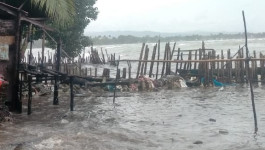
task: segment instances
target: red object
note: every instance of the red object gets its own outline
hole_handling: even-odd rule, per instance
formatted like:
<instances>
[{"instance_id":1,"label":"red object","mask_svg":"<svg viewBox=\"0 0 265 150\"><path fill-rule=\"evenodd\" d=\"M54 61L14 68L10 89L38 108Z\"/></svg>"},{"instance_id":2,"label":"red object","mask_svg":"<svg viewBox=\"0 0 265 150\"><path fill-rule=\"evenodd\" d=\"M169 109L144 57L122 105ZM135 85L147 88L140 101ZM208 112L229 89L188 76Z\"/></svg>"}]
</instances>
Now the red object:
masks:
<instances>
[{"instance_id":1,"label":"red object","mask_svg":"<svg viewBox=\"0 0 265 150\"><path fill-rule=\"evenodd\" d=\"M1 87L3 82L0 78L0 89Z\"/></svg>"}]
</instances>

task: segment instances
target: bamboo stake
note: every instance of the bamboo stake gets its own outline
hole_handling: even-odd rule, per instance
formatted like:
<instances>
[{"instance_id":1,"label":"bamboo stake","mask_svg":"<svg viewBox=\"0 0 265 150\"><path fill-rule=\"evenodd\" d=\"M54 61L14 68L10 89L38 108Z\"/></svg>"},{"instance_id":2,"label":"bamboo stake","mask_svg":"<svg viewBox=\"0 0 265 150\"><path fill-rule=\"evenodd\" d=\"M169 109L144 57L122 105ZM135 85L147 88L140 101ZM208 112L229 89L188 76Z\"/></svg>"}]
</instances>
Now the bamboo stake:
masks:
<instances>
[{"instance_id":1,"label":"bamboo stake","mask_svg":"<svg viewBox=\"0 0 265 150\"><path fill-rule=\"evenodd\" d=\"M252 83L252 79L251 81L249 74L250 72L249 63L250 59L249 55L248 44L247 33L246 22L245 18L244 11L242 11L244 25L245 35L245 39L246 55L246 68L248 71L248 78L250 87L251 97L253 112L254 119L255 131L254 133L256 134L258 130L257 118L255 106L254 95Z\"/></svg>"},{"instance_id":2,"label":"bamboo stake","mask_svg":"<svg viewBox=\"0 0 265 150\"><path fill-rule=\"evenodd\" d=\"M140 60L142 60L143 53L145 45L145 43L143 43L142 46L139 60ZM141 65L141 62L139 61L138 66L137 73L136 74L136 78L138 78Z\"/></svg>"},{"instance_id":3,"label":"bamboo stake","mask_svg":"<svg viewBox=\"0 0 265 150\"><path fill-rule=\"evenodd\" d=\"M157 45L155 45L153 49L153 51L151 59L154 60L155 58ZM150 79L151 78L153 69L154 62L151 62L150 67L149 74Z\"/></svg>"},{"instance_id":4,"label":"bamboo stake","mask_svg":"<svg viewBox=\"0 0 265 150\"><path fill-rule=\"evenodd\" d=\"M158 42L158 54L157 58L159 61L160 57L160 39ZM156 75L156 79L158 79L159 66L159 62L157 62L157 66Z\"/></svg>"},{"instance_id":5,"label":"bamboo stake","mask_svg":"<svg viewBox=\"0 0 265 150\"><path fill-rule=\"evenodd\" d=\"M147 45L146 47L147 47L145 52L145 56L144 60L148 60L149 53L149 49ZM145 62L144 65L144 73L142 74L146 75L147 67L147 63L149 62Z\"/></svg>"},{"instance_id":6,"label":"bamboo stake","mask_svg":"<svg viewBox=\"0 0 265 150\"><path fill-rule=\"evenodd\" d=\"M114 92L113 101L113 105L115 102L116 94L116 90L117 80L119 76L120 72L118 71L119 69L118 70L119 66L119 64L120 56L119 59L117 63L117 68L115 69L117 69L115 82L114 87ZM144 44L143 43L143 45L144 45Z\"/></svg>"},{"instance_id":7,"label":"bamboo stake","mask_svg":"<svg viewBox=\"0 0 265 150\"><path fill-rule=\"evenodd\" d=\"M166 43L164 55L164 59L162 68L161 77L164 75L165 65L165 64L167 61L166 62L167 50L167 44L169 43Z\"/></svg>"},{"instance_id":8,"label":"bamboo stake","mask_svg":"<svg viewBox=\"0 0 265 150\"><path fill-rule=\"evenodd\" d=\"M141 69L140 74L141 75L143 75L144 71L145 62L142 62L141 67L140 71ZM146 45L145 48L144 52L144 56L142 60L146 60L147 51L148 47L148 45Z\"/></svg>"},{"instance_id":9,"label":"bamboo stake","mask_svg":"<svg viewBox=\"0 0 265 150\"><path fill-rule=\"evenodd\" d=\"M178 60L179 60L180 54L180 48L178 48L177 59ZM177 74L179 68L178 67L178 63L176 63L176 69L175 74Z\"/></svg>"}]
</instances>

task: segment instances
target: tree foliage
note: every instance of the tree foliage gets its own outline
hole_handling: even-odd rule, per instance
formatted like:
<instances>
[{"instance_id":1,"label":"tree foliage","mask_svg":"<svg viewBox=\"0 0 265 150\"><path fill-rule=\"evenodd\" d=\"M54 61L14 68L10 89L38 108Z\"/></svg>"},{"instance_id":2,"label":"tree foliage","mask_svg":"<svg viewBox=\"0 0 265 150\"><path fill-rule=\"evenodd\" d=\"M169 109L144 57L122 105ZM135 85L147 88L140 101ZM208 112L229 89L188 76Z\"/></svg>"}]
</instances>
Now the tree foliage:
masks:
<instances>
[{"instance_id":1,"label":"tree foliage","mask_svg":"<svg viewBox=\"0 0 265 150\"><path fill-rule=\"evenodd\" d=\"M61 38L62 42L62 46L63 50L65 50L68 55L74 57L78 55L84 48L90 45L92 45L92 42L89 37L84 36L83 34L85 27L89 24L91 20L95 20L97 17L98 11L96 7L94 7L96 0L75 0L76 15L77 16L72 19L74 19L72 24L66 27L57 27L56 25L52 24L59 32L55 33L51 33L51 35L57 39ZM57 46L50 40L49 39L48 45L54 48Z\"/></svg>"},{"instance_id":2,"label":"tree foliage","mask_svg":"<svg viewBox=\"0 0 265 150\"><path fill-rule=\"evenodd\" d=\"M73 19L76 15L76 11L75 7L74 0L30 0L32 5L33 5L44 12L49 18L53 20L54 23L61 27L64 26L66 26L72 23L74 19Z\"/></svg>"},{"instance_id":3,"label":"tree foliage","mask_svg":"<svg viewBox=\"0 0 265 150\"><path fill-rule=\"evenodd\" d=\"M77 56L83 48L92 44L91 40L83 35L85 27L89 24L91 20L95 20L97 17L98 11L96 7L94 7L96 0L27 0L25 4L22 9L28 12L30 17L34 17L38 18L43 17L47 18L45 23L50 26L56 29L56 32L48 32L52 37L58 41L60 39L62 40L63 48L70 56ZM25 1L19 0L0 0L1 1L5 2L10 5L17 7L21 6ZM35 40L41 38L42 30L36 30L34 38ZM55 49L56 45L51 39L47 38L48 42L48 45ZM23 28L27 30L27 27Z\"/></svg>"},{"instance_id":4,"label":"tree foliage","mask_svg":"<svg viewBox=\"0 0 265 150\"><path fill-rule=\"evenodd\" d=\"M43 17L48 18L49 21L52 22L58 26L63 27L67 26L73 22L73 19L76 15L75 0L0 0L1 1L6 3L17 8L23 5L22 10L24 10L28 12L29 17L36 17L38 18Z\"/></svg>"}]
</instances>

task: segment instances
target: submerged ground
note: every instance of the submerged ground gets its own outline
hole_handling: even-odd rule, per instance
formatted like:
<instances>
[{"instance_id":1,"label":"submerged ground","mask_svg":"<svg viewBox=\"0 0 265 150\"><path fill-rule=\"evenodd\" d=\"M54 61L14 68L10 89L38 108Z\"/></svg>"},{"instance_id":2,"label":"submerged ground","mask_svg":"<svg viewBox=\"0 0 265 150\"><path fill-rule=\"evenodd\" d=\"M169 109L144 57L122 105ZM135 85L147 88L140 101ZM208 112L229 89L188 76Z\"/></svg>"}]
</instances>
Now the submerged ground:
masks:
<instances>
[{"instance_id":1,"label":"submerged ground","mask_svg":"<svg viewBox=\"0 0 265 150\"><path fill-rule=\"evenodd\" d=\"M69 93L61 93L59 106L52 106L52 95L45 97L39 97L35 96L33 100L33 112L29 117L26 113L26 102L24 102L24 111L22 115L14 115L14 119L13 123L7 123L0 126L0 150L7 150L13 149L20 150L50 150L72 149L79 150L87 149L96 150L138 150L176 150L174 149L184 150L188 149L195 150L265 150L265 106L264 85L255 85L254 89L259 129L257 135L253 135L254 129L254 125L249 88L245 85L238 85L222 88L205 88L201 87L195 88L186 88L170 90L160 90L156 92L118 93L118 98L113 106L112 99L113 93L97 94L85 97L75 97L75 111L69 112ZM110 45L106 47L109 53L121 54L121 59L138 59L141 48L141 43L136 44ZM243 46L244 40L219 40L217 41L206 41L206 48L215 48L219 54L221 49L225 50L230 49L233 56L237 51L239 45ZM249 41L249 48L252 56L254 50L265 53L264 46L265 39L254 39ZM201 41L178 41L176 47L183 49L196 49L201 47ZM137 63L132 62L132 73L136 73ZM127 63L121 64L119 68L127 67ZM112 68L111 75L115 76L115 68ZM163 49L160 54L163 56Z\"/></svg>"},{"instance_id":2,"label":"submerged ground","mask_svg":"<svg viewBox=\"0 0 265 150\"><path fill-rule=\"evenodd\" d=\"M227 149L232 150L260 150L265 149L265 113L264 109L265 105L265 98L263 92L265 87L256 84L254 89L257 111L259 130L257 135L253 135L254 125L249 89L246 85L239 85L223 88L186 88L171 90L160 90L159 92L119 93L116 99L116 104L112 104L112 93L105 93L99 96L79 97L75 97L75 111L69 112L69 95L65 94L61 96L59 106L52 106L52 97L35 97L33 101L33 115L27 116L25 111L22 115L14 115L14 121L0 126L0 149L7 150L16 148L17 149L33 150L38 149L74 149L78 150L87 149L105 149L122 150L127 149L131 150L136 149L156 149L167 150L176 149L223 150Z\"/></svg>"}]
</instances>

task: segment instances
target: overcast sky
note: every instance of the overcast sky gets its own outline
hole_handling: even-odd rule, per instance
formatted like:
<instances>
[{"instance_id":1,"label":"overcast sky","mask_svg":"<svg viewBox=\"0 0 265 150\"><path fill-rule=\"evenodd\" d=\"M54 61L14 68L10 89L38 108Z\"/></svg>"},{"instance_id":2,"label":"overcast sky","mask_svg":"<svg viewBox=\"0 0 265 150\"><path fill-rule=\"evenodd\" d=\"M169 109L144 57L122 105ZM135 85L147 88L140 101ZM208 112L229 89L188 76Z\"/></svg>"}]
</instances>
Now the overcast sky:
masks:
<instances>
[{"instance_id":1,"label":"overcast sky","mask_svg":"<svg viewBox=\"0 0 265 150\"><path fill-rule=\"evenodd\" d=\"M85 30L85 32L117 31L145 31L168 32L191 32L195 31L212 32L243 32L242 10L245 10L246 19L249 32L261 32L265 31L265 0L97 0L96 6L99 10L97 21L92 21Z\"/></svg>"}]
</instances>

